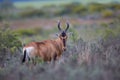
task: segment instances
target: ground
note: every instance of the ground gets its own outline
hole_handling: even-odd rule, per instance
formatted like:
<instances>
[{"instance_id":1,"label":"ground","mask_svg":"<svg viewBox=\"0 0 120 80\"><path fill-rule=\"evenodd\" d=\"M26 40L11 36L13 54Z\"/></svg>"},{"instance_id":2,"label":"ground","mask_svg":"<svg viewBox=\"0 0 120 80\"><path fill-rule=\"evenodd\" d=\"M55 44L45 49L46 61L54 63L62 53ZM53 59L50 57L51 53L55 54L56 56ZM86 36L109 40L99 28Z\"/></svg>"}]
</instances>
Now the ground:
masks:
<instances>
[{"instance_id":1,"label":"ground","mask_svg":"<svg viewBox=\"0 0 120 80\"><path fill-rule=\"evenodd\" d=\"M12 20L8 20L9 25L10 23L10 28L14 30L15 29L21 29L22 27L22 29L26 28L30 28L43 27L47 29L49 29L53 27L56 27L57 25L57 23L60 18L50 18L52 19L48 18L35 18L33 19L26 19ZM105 23L109 23L113 20L111 19L106 19L92 20L87 20L79 18L67 18L70 24L73 25L83 25L98 24ZM5 21L1 22L0 21L0 26L2 26L4 22Z\"/></svg>"}]
</instances>

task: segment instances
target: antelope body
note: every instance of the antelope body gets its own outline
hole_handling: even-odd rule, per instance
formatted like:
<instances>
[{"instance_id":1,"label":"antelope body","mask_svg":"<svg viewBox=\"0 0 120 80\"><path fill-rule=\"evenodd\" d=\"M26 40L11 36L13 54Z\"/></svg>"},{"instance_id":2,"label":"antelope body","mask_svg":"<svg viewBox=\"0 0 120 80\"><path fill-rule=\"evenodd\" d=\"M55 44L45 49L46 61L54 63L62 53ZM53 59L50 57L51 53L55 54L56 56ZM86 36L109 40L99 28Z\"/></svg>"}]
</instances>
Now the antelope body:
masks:
<instances>
[{"instance_id":1,"label":"antelope body","mask_svg":"<svg viewBox=\"0 0 120 80\"><path fill-rule=\"evenodd\" d=\"M57 39L53 40L47 40L40 42L32 42L28 44L23 47L23 51L24 57L23 55L22 63L23 63L27 60L28 61L35 58L37 56L39 56L42 60L47 61L55 60L59 58L63 52L64 51L66 50L66 44L67 36L66 31L68 30L69 26L68 22L67 25L67 26L65 30L62 30L60 27L60 21L58 24L58 29L59 29L61 33L59 35Z\"/></svg>"}]
</instances>

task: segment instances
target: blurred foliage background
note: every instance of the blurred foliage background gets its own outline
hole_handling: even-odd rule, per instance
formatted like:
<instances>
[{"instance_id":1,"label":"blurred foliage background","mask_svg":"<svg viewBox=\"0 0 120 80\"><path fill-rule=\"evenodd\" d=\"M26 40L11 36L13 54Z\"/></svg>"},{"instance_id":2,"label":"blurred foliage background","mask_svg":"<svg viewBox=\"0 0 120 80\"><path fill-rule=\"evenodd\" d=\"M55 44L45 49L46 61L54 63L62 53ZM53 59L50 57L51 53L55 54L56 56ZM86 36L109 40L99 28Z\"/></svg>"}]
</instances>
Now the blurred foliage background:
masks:
<instances>
[{"instance_id":1,"label":"blurred foliage background","mask_svg":"<svg viewBox=\"0 0 120 80\"><path fill-rule=\"evenodd\" d=\"M41 0L36 1L6 0L2 0L0 3L0 79L5 80L34 80L32 79L40 80L38 79L47 80L102 80L120 80L120 64L119 66L120 60L120 14L120 1L114 0L96 1L98 0L86 0L82 1L76 0L77 1L71 0L62 1L54 0L41 1ZM70 24L70 28L68 32L67 51L65 51L59 60L55 64L43 62L40 60L36 61L39 63L37 65L27 64L29 65L21 64L22 50L23 45L28 43L32 41L40 41L48 39L53 39L57 38L56 34L59 33L57 26L57 21L59 20L61 21L61 25L63 29L66 27L66 21L68 20Z\"/></svg>"},{"instance_id":2,"label":"blurred foliage background","mask_svg":"<svg viewBox=\"0 0 120 80\"><path fill-rule=\"evenodd\" d=\"M95 2L97 3L91 1L90 3L83 4L78 1L78 2L76 1L75 3L75 1L64 4L61 4L57 5L57 4L61 2L59 1L51 1L46 2L48 1L43 2L47 4L46 6L39 6L43 4L42 3L42 0L40 4L40 1L36 2L36 5L40 5L37 7L33 6L34 5L25 6L22 8L22 3L27 5L29 3L25 2L21 2L21 8L20 6L19 8L16 4L20 3L20 2L13 2L9 0L3 0L3 2L1 2L0 9L1 13L0 14L0 20L2 20L6 18L15 19L30 17L54 17L68 15L73 16L84 17L89 14L89 15L91 14L92 15L97 14L98 16L98 18L106 18L115 17L119 17L119 12L120 6L119 1L117 2L115 1L107 3L99 3ZM50 5L49 2L54 2L54 3L54 4ZM55 2L57 3L55 4ZM32 1L31 2L32 4ZM33 2L34 4L34 1Z\"/></svg>"}]
</instances>

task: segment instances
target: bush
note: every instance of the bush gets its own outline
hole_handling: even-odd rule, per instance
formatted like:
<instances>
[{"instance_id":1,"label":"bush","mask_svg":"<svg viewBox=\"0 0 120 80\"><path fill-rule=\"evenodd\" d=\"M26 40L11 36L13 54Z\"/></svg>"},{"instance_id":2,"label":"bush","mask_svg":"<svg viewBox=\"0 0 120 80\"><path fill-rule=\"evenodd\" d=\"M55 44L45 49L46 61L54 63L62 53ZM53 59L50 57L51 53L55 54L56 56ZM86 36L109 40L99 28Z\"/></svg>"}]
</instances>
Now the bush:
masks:
<instances>
[{"instance_id":1,"label":"bush","mask_svg":"<svg viewBox=\"0 0 120 80\"><path fill-rule=\"evenodd\" d=\"M1 43L0 49L2 53L2 50L9 50L13 51L22 45L21 44L21 43L18 39L16 34L10 30L7 24L5 26L0 29L0 45Z\"/></svg>"},{"instance_id":2,"label":"bush","mask_svg":"<svg viewBox=\"0 0 120 80\"><path fill-rule=\"evenodd\" d=\"M87 6L88 8L88 10L90 13L99 12L105 9L105 8L104 4L96 3L92 3Z\"/></svg>"},{"instance_id":3,"label":"bush","mask_svg":"<svg viewBox=\"0 0 120 80\"><path fill-rule=\"evenodd\" d=\"M76 43L76 41L80 38L79 34L76 29L72 28L70 28L70 30L68 31L70 31L72 35L70 36L70 40L72 40L72 42Z\"/></svg>"},{"instance_id":4,"label":"bush","mask_svg":"<svg viewBox=\"0 0 120 80\"><path fill-rule=\"evenodd\" d=\"M114 21L108 24L102 23L101 25L103 28L104 29L99 31L103 34L102 35L103 39L106 39L112 37L119 36L120 32L120 28L119 24L120 26L119 21L115 20Z\"/></svg>"},{"instance_id":5,"label":"bush","mask_svg":"<svg viewBox=\"0 0 120 80\"><path fill-rule=\"evenodd\" d=\"M106 5L110 8L108 9L115 10L119 10L120 8L120 4L118 3L111 3Z\"/></svg>"},{"instance_id":6,"label":"bush","mask_svg":"<svg viewBox=\"0 0 120 80\"><path fill-rule=\"evenodd\" d=\"M0 28L0 68L4 66L5 66L6 63L4 62L7 61L9 59L11 59L11 55L14 55L9 53L14 53L18 51L19 49L20 51L20 48L22 45L20 41L18 40L18 36L13 32L10 30L8 25L7 23L4 27Z\"/></svg>"},{"instance_id":7,"label":"bush","mask_svg":"<svg viewBox=\"0 0 120 80\"><path fill-rule=\"evenodd\" d=\"M23 36L30 36L38 33L37 32L37 31L33 29L20 29L13 32L18 33L18 35Z\"/></svg>"},{"instance_id":8,"label":"bush","mask_svg":"<svg viewBox=\"0 0 120 80\"><path fill-rule=\"evenodd\" d=\"M74 7L74 9L72 11L73 13L78 14L82 14L84 11L84 14L86 10L87 11L86 7L82 5L81 5Z\"/></svg>"},{"instance_id":9,"label":"bush","mask_svg":"<svg viewBox=\"0 0 120 80\"><path fill-rule=\"evenodd\" d=\"M30 36L38 34L44 32L42 30L44 29L40 28L34 28L32 29L20 29L13 31L16 33L21 36Z\"/></svg>"},{"instance_id":10,"label":"bush","mask_svg":"<svg viewBox=\"0 0 120 80\"><path fill-rule=\"evenodd\" d=\"M113 11L109 10L103 10L101 13L104 18L108 18L113 17L114 14Z\"/></svg>"},{"instance_id":11,"label":"bush","mask_svg":"<svg viewBox=\"0 0 120 80\"><path fill-rule=\"evenodd\" d=\"M40 16L40 17L45 14L44 13L42 10L37 9L33 9L31 10L21 11L23 12L19 13L20 17L31 17Z\"/></svg>"}]
</instances>

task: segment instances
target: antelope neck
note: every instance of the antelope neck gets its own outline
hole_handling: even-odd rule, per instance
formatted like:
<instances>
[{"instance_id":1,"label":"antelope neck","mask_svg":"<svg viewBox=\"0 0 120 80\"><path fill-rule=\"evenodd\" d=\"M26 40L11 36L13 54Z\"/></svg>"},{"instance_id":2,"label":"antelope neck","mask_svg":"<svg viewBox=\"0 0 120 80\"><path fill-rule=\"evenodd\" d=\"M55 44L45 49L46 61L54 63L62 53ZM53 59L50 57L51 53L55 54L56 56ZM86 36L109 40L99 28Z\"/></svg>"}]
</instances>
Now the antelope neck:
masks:
<instances>
[{"instance_id":1,"label":"antelope neck","mask_svg":"<svg viewBox=\"0 0 120 80\"><path fill-rule=\"evenodd\" d=\"M63 45L63 47L66 47L66 40L64 38L63 40L60 38L56 39L56 40L61 42Z\"/></svg>"}]
</instances>

